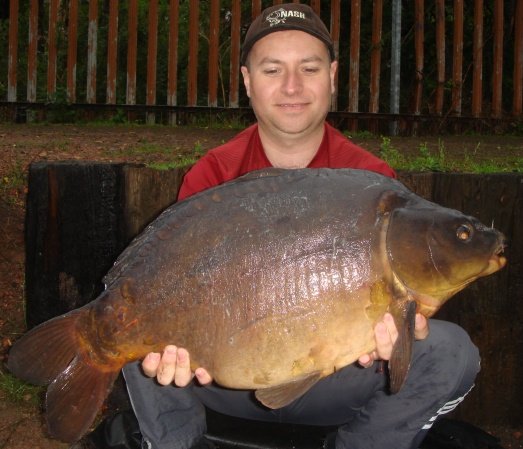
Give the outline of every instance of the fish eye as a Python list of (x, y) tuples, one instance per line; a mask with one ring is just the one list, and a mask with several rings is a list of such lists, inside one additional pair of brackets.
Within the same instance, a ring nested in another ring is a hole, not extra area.
[(470, 240), (473, 234), (473, 229), (471, 225), (467, 224), (463, 224), (457, 227), (456, 234), (459, 240), (465, 242)]

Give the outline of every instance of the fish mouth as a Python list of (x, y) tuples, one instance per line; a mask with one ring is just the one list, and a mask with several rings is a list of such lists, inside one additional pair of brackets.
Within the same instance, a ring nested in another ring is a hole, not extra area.
[(497, 271), (501, 269), (506, 265), (507, 261), (505, 254), (505, 250), (508, 246), (506, 241), (503, 237), (498, 243), (492, 255), (489, 260), (489, 264), (487, 270), (489, 274)]

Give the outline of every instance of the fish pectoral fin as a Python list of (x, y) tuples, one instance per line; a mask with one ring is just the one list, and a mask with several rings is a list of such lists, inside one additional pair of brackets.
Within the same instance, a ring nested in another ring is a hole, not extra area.
[(316, 371), (307, 375), (289, 382), (272, 387), (256, 390), (255, 395), (258, 400), (264, 405), (269, 408), (273, 409), (282, 408), (301, 396), (311, 388), (321, 377), (321, 372)]
[(391, 359), (389, 361), (390, 391), (394, 394), (399, 392), (405, 381), (410, 368), (414, 338), (416, 307), (416, 301), (408, 301), (404, 307), (391, 311), (398, 331), (398, 337), (392, 351)]

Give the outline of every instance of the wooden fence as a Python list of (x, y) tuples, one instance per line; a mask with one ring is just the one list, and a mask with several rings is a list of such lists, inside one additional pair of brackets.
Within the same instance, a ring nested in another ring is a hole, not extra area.
[[(178, 187), (186, 168), (162, 171), (129, 164), (81, 163), (75, 162), (42, 162), (30, 165), (26, 228), (26, 272), (27, 322), (32, 326), (85, 304), (96, 297), (103, 289), (102, 278), (120, 253), (134, 236), (162, 210), (175, 201)], [(520, 366), (523, 341), (523, 310), (521, 306), (523, 298), (523, 174), (494, 174), (486, 175), (447, 173), (399, 173), (399, 179), (419, 195), (445, 206), (460, 210), (496, 227), (506, 235), (509, 245), (506, 251), (508, 265), (498, 273), (476, 281), (449, 301), (439, 313), (437, 317), (458, 323), (467, 330), (482, 355), (482, 367), (474, 389), (458, 410), (461, 418), (481, 426), (503, 425), (520, 429), (523, 422), (523, 384), (523, 371)]]
[[(241, 41), (250, 21), (269, 3), (265, 1), (215, 0), (130, 0), (126, 3), (115, 0), (81, 2), (77, 0), (9, 0), (9, 10), (3, 12), (5, 26), (0, 27), (0, 49), (8, 55), (6, 67), (0, 66), (0, 106), (37, 109), (57, 101), (57, 93), (64, 92), (63, 103), (86, 108), (125, 108), (146, 110), (148, 122), (155, 122), (157, 110), (165, 110), (173, 123), (177, 112), (184, 110), (217, 110), (221, 108), (239, 110), (249, 104), (241, 88), (239, 60)], [(399, 119), (405, 118), (414, 120), (452, 118), (479, 120), (521, 120), (523, 109), (523, 0), (483, 0), (465, 1), (423, 0), (402, 1), (310, 0), (310, 4), (322, 17), (330, 29), (340, 61), (337, 92), (332, 101), (332, 113), (349, 118)], [(139, 35), (140, 26), (147, 20), (147, 32)], [(393, 100), (397, 94), (401, 100), (396, 106)]]

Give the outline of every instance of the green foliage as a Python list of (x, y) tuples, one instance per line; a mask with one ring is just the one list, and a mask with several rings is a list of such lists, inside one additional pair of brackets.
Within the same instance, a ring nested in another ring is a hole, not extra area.
[(9, 373), (0, 370), (0, 388), (5, 394), (8, 400), (15, 403), (23, 403), (33, 405), (38, 405), (40, 402), (40, 396), (43, 391), (43, 387), (39, 387), (28, 384), (18, 379)]
[(392, 145), (390, 138), (386, 137), (382, 137), (382, 142), (380, 146), (380, 157), (384, 160), (395, 169), (406, 169), (406, 160), (404, 155)]
[(476, 173), (482, 174), (500, 172), (523, 172), (523, 158), (518, 156), (511, 157), (502, 159), (478, 160), (476, 153), (479, 148), (480, 144), (479, 142), (472, 154), (466, 154), (461, 161), (453, 160), (447, 156), (444, 143), (439, 140), (436, 154), (430, 151), (426, 143), (422, 143), (419, 147), (417, 155), (411, 156), (407, 156), (393, 146), (389, 137), (382, 137), (382, 142), (380, 146), (380, 157), (396, 170), (420, 172), (420, 171)]

